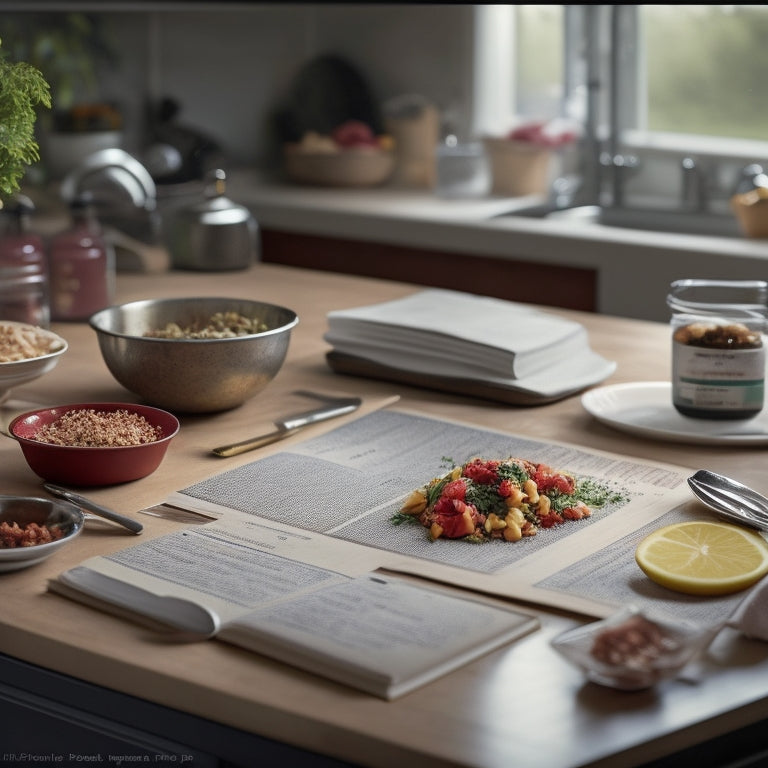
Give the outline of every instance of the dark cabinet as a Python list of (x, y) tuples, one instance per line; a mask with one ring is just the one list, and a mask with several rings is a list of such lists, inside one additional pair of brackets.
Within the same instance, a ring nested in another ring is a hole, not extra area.
[(143, 700), (35, 666), (0, 654), (0, 765), (10, 767), (42, 764), (63, 766), (144, 764), (185, 766), (189, 768), (279, 768), (352, 768), (348, 764)]
[(261, 231), (262, 261), (313, 269), (407, 282), (419, 285), (459, 290), (509, 300), (594, 312), (597, 306), (597, 271), (593, 269), (537, 263), (521, 260), (471, 254), (465, 254), (327, 236), (311, 235), (266, 228)]

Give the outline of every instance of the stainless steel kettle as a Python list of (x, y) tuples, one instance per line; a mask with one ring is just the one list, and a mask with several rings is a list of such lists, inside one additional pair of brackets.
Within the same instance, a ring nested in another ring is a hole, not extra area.
[(246, 269), (259, 259), (258, 225), (248, 209), (229, 200), (224, 194), (226, 186), (226, 173), (218, 168), (207, 175), (204, 199), (192, 205), (178, 210), (174, 213), (169, 228), (168, 243), (173, 268), (206, 271), (228, 271)]

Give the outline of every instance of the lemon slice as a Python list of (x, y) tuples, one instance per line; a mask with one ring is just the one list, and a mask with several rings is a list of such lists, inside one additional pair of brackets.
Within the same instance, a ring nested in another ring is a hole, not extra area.
[(725, 523), (699, 522), (695, 521), (675, 524), (661, 528), (648, 536), (638, 545), (635, 554), (636, 563), (650, 579), (663, 586), (679, 592), (698, 595), (723, 595), (743, 590), (755, 583), (768, 572), (768, 543), (756, 533), (738, 526)]

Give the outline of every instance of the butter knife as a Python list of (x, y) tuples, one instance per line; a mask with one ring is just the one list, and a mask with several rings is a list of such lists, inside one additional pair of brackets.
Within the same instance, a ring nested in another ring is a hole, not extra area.
[(212, 449), (213, 454), (222, 457), (231, 457), (281, 440), (308, 425), (334, 418), (353, 412), (361, 405), (362, 399), (358, 397), (333, 400), (331, 404), (274, 422), (276, 428), (268, 433), (229, 445), (220, 446)]
[(69, 501), (74, 504), (99, 516), (116, 523), (136, 534), (140, 534), (143, 529), (143, 525), (137, 521), (116, 512), (95, 502), (58, 485), (46, 481), (43, 486), (49, 493)]

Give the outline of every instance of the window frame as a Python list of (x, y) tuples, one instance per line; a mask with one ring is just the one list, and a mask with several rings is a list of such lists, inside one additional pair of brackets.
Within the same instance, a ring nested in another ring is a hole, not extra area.
[[(713, 170), (712, 184), (714, 197), (727, 202), (740, 169), (752, 162), (768, 166), (768, 141), (652, 131), (647, 128), (648, 85), (645, 75), (640, 5), (565, 5), (564, 10), (564, 58), (562, 114), (579, 110), (580, 99), (582, 104), (585, 133), (593, 137), (593, 147), (586, 141), (586, 150), (596, 167), (598, 153), (641, 157), (641, 168), (632, 182), (641, 196), (657, 197), (670, 196), (670, 189), (678, 190), (680, 165), (684, 157), (692, 156)], [(501, 135), (520, 119), (514, 86), (515, 65), (514, 36), (498, 34), (498, 27), (505, 24), (513, 31), (517, 6), (475, 6), (475, 96), (473, 128), (477, 135)], [(488, 85), (504, 71), (505, 93)], [(622, 46), (613, 45), (619, 32), (622, 40)], [(647, 165), (654, 170), (642, 173), (642, 165)], [(590, 41), (598, 40), (595, 47), (590, 48)], [(585, 168), (582, 160), (582, 171), (598, 171)]]

